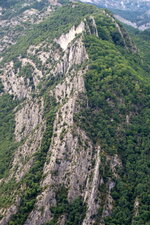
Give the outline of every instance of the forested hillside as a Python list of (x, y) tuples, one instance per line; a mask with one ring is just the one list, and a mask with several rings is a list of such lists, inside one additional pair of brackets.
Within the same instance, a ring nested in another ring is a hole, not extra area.
[[(12, 45), (1, 52), (0, 77), (0, 206), (0, 225), (143, 225), (150, 225), (150, 141), (150, 76), (149, 47), (150, 35), (148, 31), (143, 32), (127, 28), (128, 32), (113, 16), (109, 11), (85, 4), (65, 2), (65, 5), (52, 10), (50, 14), (38, 24), (30, 25), (30, 29)], [(11, 0), (2, 5), (11, 9)]]

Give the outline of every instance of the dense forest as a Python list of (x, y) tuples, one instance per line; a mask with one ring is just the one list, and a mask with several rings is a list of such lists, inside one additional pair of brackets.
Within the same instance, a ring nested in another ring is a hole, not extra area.
[[(81, 112), (81, 125), (89, 134), (95, 143), (100, 143), (104, 151), (110, 154), (117, 154), (121, 156), (123, 167), (119, 171), (120, 178), (116, 180), (116, 185), (112, 193), (113, 198), (115, 201), (115, 206), (111, 216), (105, 219), (107, 225), (149, 224), (150, 220), (149, 195), (150, 197), (149, 186), (150, 163), (149, 152), (149, 134), (150, 130), (149, 123), (150, 114), (149, 107), (150, 103), (149, 98), (150, 94), (149, 83), (149, 66), (144, 60), (147, 56), (146, 49), (144, 49), (142, 58), (130, 53), (120, 54), (120, 47), (114, 46), (110, 38), (109, 42), (103, 36), (103, 40), (93, 37), (85, 37), (85, 43), (92, 61), (90, 65), (90, 69), (85, 77), (86, 86), (89, 102), (89, 108)], [(139, 201), (140, 208), (137, 216), (134, 210), (135, 198)], [(113, 175), (106, 170), (103, 174), (105, 180)], [(140, 32), (140, 37), (138, 38), (139, 44), (142, 43), (141, 38), (146, 42), (146, 38)]]

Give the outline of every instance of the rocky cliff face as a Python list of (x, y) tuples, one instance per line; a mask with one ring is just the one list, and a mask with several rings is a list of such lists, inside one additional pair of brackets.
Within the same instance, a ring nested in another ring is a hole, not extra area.
[[(101, 164), (100, 156), (102, 153), (101, 147), (94, 145), (83, 130), (78, 127), (74, 121), (75, 114), (80, 110), (79, 105), (81, 96), (86, 96), (84, 81), (84, 75), (88, 69), (87, 61), (88, 57), (83, 41), (83, 34), (88, 28), (88, 32), (95, 28), (93, 35), (99, 36), (96, 30), (96, 24), (94, 18), (92, 18), (92, 28), (87, 27), (87, 23), (84, 19), (77, 27), (73, 26), (68, 33), (62, 35), (53, 41), (58, 44), (59, 48), (54, 48), (52, 44), (46, 47), (47, 51), (43, 50), (46, 43), (42, 43), (38, 46), (32, 46), (26, 51), (41, 60), (44, 69), (49, 68), (51, 76), (57, 77), (62, 74), (61, 82), (59, 81), (49, 92), (49, 96), (53, 96), (56, 100), (58, 107), (55, 117), (53, 128), (53, 132), (51, 144), (47, 153), (46, 160), (43, 168), (42, 179), (40, 182), (41, 190), (41, 194), (37, 195), (34, 209), (30, 213), (24, 224), (43, 224), (53, 218), (50, 208), (56, 206), (56, 193), (59, 187), (64, 185), (68, 190), (68, 201), (73, 201), (76, 197), (82, 197), (87, 204), (87, 210), (83, 224), (94, 224), (94, 220), (93, 215), (97, 214), (100, 202), (96, 201), (99, 190), (98, 187), (103, 181), (99, 172), (99, 168)], [(20, 147), (16, 150), (8, 179), (1, 182), (7, 182), (11, 179), (15, 179), (17, 182), (21, 181), (31, 168), (34, 160), (34, 155), (41, 144), (41, 140), (45, 129), (45, 121), (43, 117), (44, 105), (42, 96), (36, 99), (31, 96), (33, 90), (28, 79), (19, 75), (19, 71), (26, 66), (32, 66), (32, 72), (33, 84), (36, 90), (41, 79), (45, 76), (49, 79), (49, 75), (44, 75), (44, 72), (38, 69), (36, 64), (31, 59), (18, 57), (21, 67), (15, 71), (13, 61), (9, 62), (5, 65), (5, 72), (0, 76), (4, 87), (4, 91), (15, 96), (20, 99), (26, 98), (16, 111), (15, 116), (15, 138), (17, 142), (24, 140)], [(0, 224), (6, 224), (9, 220), (16, 209), (14, 204), (7, 209), (0, 209), (3, 216)], [(111, 210), (112, 201), (109, 193), (106, 201), (110, 201), (105, 210), (109, 212), (108, 206)], [(111, 158), (112, 168), (120, 164), (119, 159), (116, 158), (116, 163), (112, 163), (115, 159)], [(65, 224), (65, 217), (59, 217), (59, 224)], [(55, 65), (46, 63), (52, 57), (55, 61)], [(108, 194), (114, 182), (110, 180)], [(20, 197), (18, 193), (17, 202)]]
[[(0, 210), (1, 217), (0, 224), (34, 225), (53, 224), (66, 225), (70, 219), (69, 216), (73, 214), (72, 218), (78, 217), (76, 222), (73, 223), (85, 225), (98, 224), (104, 225), (106, 217), (110, 215), (114, 206), (114, 200), (111, 193), (119, 176), (118, 171), (122, 166), (122, 162), (118, 153), (112, 154), (105, 152), (100, 142), (95, 142), (86, 131), (76, 120), (83, 107), (89, 109), (88, 97), (86, 89), (85, 78), (86, 74), (89, 70), (89, 61), (91, 60), (85, 42), (85, 35), (99, 39), (101, 34), (97, 26), (98, 23), (94, 14), (89, 16), (88, 12), (83, 18), (60, 35), (56, 35), (52, 41), (44, 40), (35, 45), (33, 44), (28, 47), (25, 55), (20, 55), (8, 62), (5, 59), (0, 77), (3, 87), (2, 96), (6, 94), (13, 95), (13, 98), (19, 100), (19, 104), (13, 109), (14, 117), (14, 142), (18, 143), (13, 154), (8, 173), (0, 180), (2, 191), (3, 203)], [(98, 11), (103, 18), (110, 20), (117, 34), (117, 38), (112, 35), (111, 43), (119, 44), (121, 39), (121, 44), (126, 51), (132, 50), (135, 53), (137, 50), (133, 43), (119, 24), (108, 14), (104, 11)], [(105, 181), (103, 171), (107, 164), (107, 169), (112, 174)], [(80, 7), (78, 4), (71, 4), (68, 10)], [(135, 214), (138, 214), (138, 198), (135, 203)], [(5, 201), (10, 194), (11, 196), (10, 201)], [(78, 212), (74, 216), (74, 210)]]

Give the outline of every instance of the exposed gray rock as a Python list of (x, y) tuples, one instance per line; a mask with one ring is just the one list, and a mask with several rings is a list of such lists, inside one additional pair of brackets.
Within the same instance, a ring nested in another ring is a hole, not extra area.
[(15, 117), (16, 126), (15, 127), (15, 135), (16, 141), (21, 141), (22, 139), (27, 137), (36, 127), (36, 126), (41, 124), (43, 120), (43, 100), (41, 99), (32, 99), (25, 102), (23, 102), (22, 108), (16, 112)]

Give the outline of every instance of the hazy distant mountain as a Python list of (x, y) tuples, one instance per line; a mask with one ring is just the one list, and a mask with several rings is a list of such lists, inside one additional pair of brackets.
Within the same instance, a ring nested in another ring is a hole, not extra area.
[(147, 7), (150, 7), (150, 0), (143, 0), (145, 1), (141, 0), (124, 0), (120, 1), (112, 0), (82, 0), (82, 1), (86, 2), (84, 1), (88, 2), (103, 6), (103, 7), (119, 9), (126, 10), (137, 10), (135, 9), (141, 10), (145, 9), (146, 11)]
[(112, 12), (118, 15), (119, 15), (118, 19), (127, 24), (131, 25), (140, 29), (141, 30), (149, 29), (150, 27), (150, 0), (132, 0), (134, 1), (128, 0), (117, 1), (113, 0), (82, 0), (82, 2), (88, 2), (92, 4), (98, 5), (98, 6), (110, 9)]

